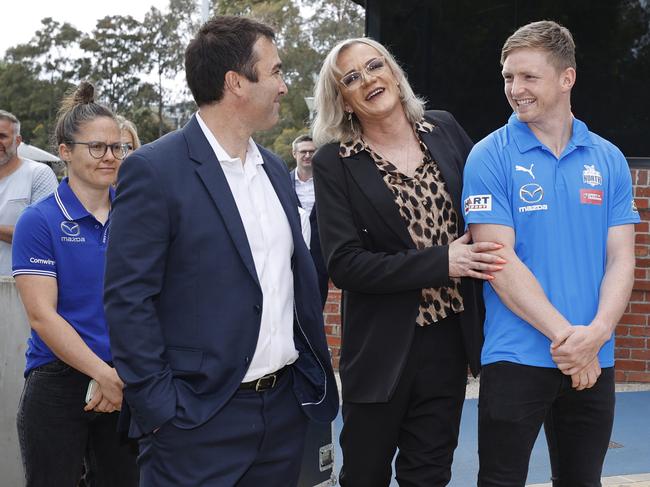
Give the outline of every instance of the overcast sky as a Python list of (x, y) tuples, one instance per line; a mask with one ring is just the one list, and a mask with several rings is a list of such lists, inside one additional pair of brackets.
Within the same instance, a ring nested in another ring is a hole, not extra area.
[(50, 17), (60, 22), (68, 22), (83, 32), (90, 33), (95, 26), (97, 19), (102, 18), (107, 15), (130, 15), (141, 21), (152, 5), (161, 10), (167, 10), (168, 0), (56, 0), (2, 0), (3, 6), (1, 10), (2, 25), (0, 29), (0, 56), (4, 56), (6, 49), (20, 43), (25, 43), (29, 41), (40, 27), (41, 18)]

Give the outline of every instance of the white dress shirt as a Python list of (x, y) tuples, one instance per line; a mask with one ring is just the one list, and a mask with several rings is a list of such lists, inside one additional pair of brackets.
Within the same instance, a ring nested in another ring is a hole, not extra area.
[(305, 181), (300, 180), (298, 173), (298, 168), (295, 171), (295, 180), (294, 185), (296, 193), (303, 209), (310, 215), (315, 201), (315, 194), (313, 177)]
[(256, 349), (243, 382), (254, 380), (294, 362), (298, 357), (293, 338), (293, 305), (294, 299), (291, 260), (294, 248), (291, 231), (287, 217), (276, 193), (263, 167), (264, 161), (254, 141), (250, 137), (244, 163), (238, 158), (232, 158), (222, 147), (197, 112), (197, 120), (222, 167), (239, 212), (251, 251), (263, 296), (263, 305), (260, 330)]

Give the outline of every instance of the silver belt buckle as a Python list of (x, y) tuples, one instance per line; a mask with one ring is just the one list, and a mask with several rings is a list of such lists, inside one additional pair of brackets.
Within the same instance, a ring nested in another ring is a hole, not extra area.
[(260, 392), (262, 385), (263, 381), (267, 379), (272, 379), (272, 384), (264, 389), (271, 389), (275, 387), (277, 379), (277, 377), (275, 373), (261, 377), (256, 383), (255, 388), (255, 392)]

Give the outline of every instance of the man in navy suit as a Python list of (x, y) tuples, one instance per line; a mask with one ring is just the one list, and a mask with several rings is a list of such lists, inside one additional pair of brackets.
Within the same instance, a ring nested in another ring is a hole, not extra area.
[(291, 171), (291, 180), (301, 206), (308, 213), (311, 231), (310, 249), (317, 273), (323, 307), (327, 300), (329, 279), (324, 261), (320, 244), (315, 205), (315, 196), (312, 165), (312, 157), (316, 151), (316, 147), (311, 137), (305, 133), (295, 139), (292, 144), (292, 154), (296, 162), (296, 168)]
[(252, 142), (252, 133), (272, 127), (278, 120), (280, 100), (287, 90), (271, 28), (245, 17), (214, 17), (202, 27), (185, 52), (186, 78), (199, 110), (182, 130), (171, 133), (133, 153), (121, 168), (113, 209), (106, 269), (105, 305), (116, 369), (125, 384), (124, 396), (130, 436), (140, 437), (141, 486), (292, 486), (297, 482), (308, 418), (329, 423), (338, 411), (338, 396), (325, 340), (316, 271), (302, 237), (296, 199), (285, 165), (277, 156)]

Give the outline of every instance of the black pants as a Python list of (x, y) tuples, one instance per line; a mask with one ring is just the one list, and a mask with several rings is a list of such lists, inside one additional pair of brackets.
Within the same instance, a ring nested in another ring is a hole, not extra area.
[(359, 403), (343, 402), (343, 426), (341, 437), (343, 460), (340, 481), (342, 487), (381, 487), (390, 485), (392, 471), (391, 464), (397, 448), (396, 477), (400, 487), (441, 487), (447, 485), (451, 477), (451, 466), (457, 442), (467, 379), (467, 362), (462, 340), (459, 319), (452, 317), (432, 326), (416, 328), (410, 353), (393, 396), (388, 403)]
[(87, 477), (95, 487), (129, 487), (138, 485), (138, 471), (136, 463), (137, 449), (136, 445), (121, 437), (117, 431), (118, 412), (108, 413), (85, 412), (83, 408), (89, 377), (57, 360), (31, 371), (26, 379), (17, 417), (18, 430), (27, 487), (74, 486), (79, 482), (82, 470), (82, 463), (86, 455)]
[(613, 425), (615, 397), (614, 368), (605, 368), (593, 388), (577, 391), (571, 387), (571, 379), (557, 369), (527, 366), (506, 362), (498, 362), (482, 367), (479, 403), (479, 447), (480, 469), (478, 479), (478, 487), (524, 487), (527, 476), (530, 455), (542, 424), (545, 430), (551, 461), (553, 487), (600, 487), (601, 472)]

